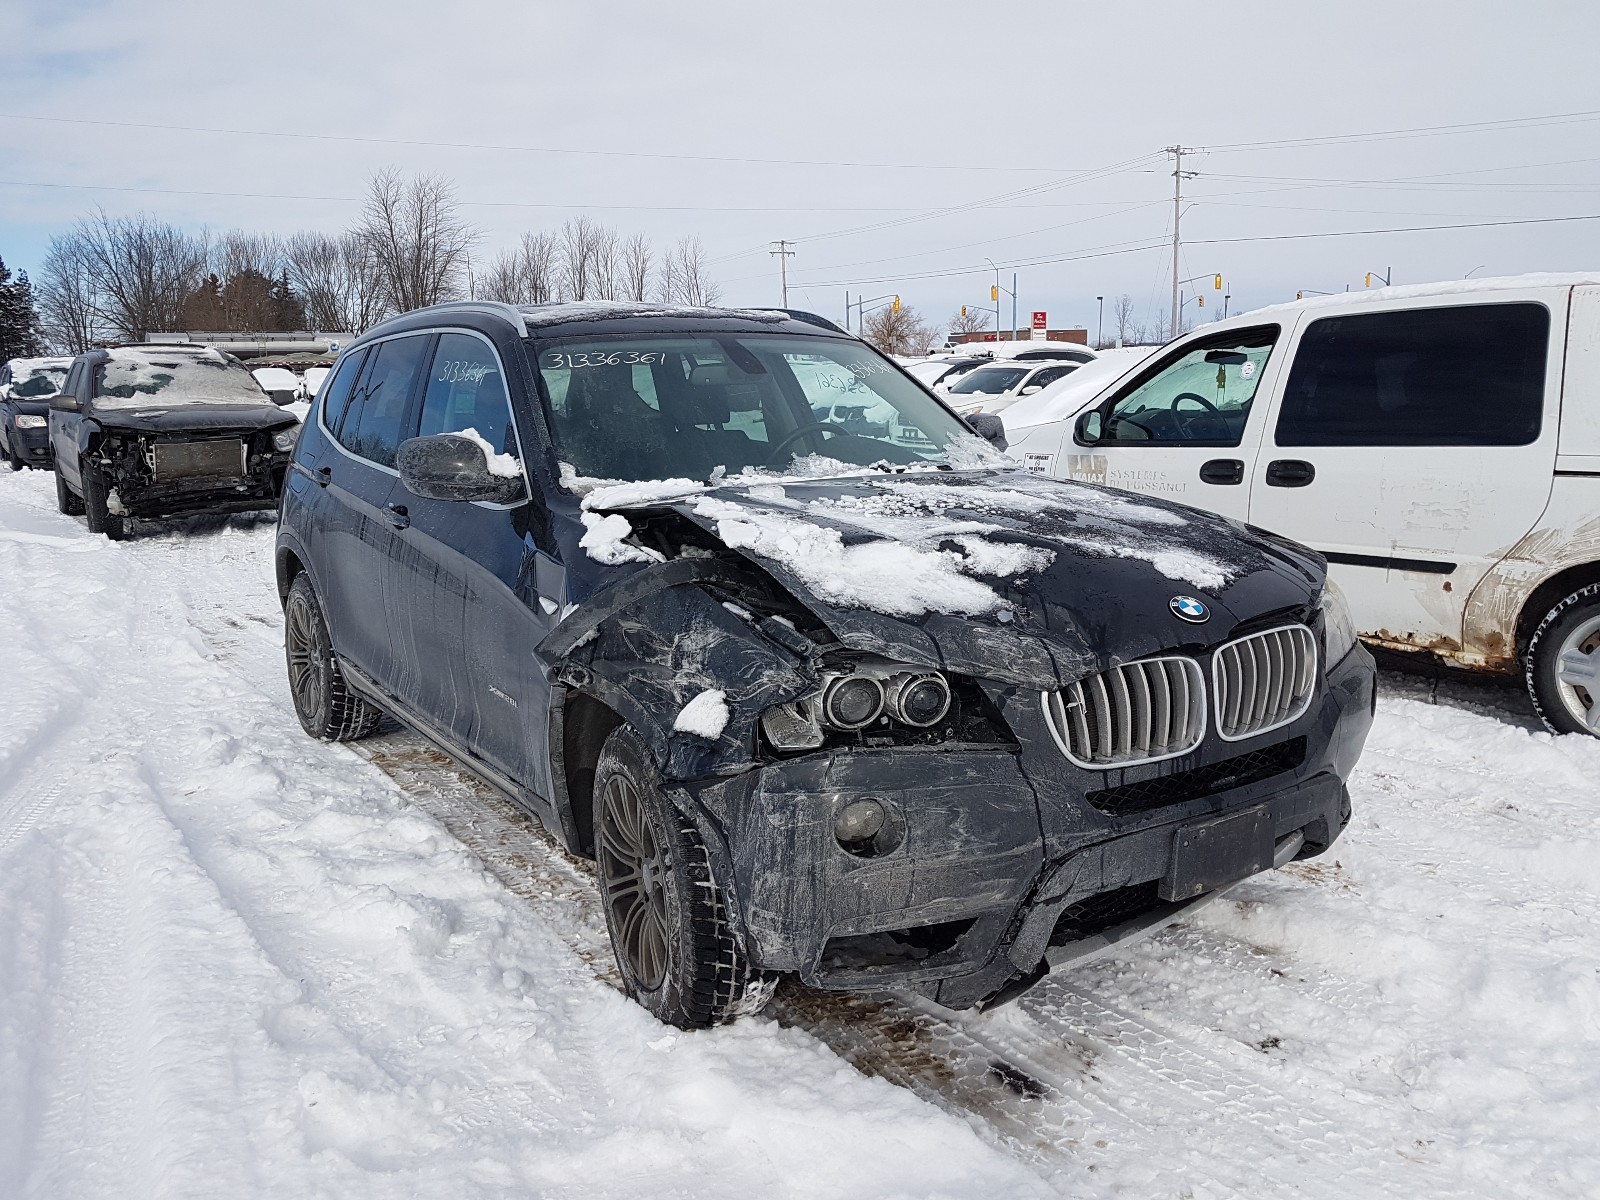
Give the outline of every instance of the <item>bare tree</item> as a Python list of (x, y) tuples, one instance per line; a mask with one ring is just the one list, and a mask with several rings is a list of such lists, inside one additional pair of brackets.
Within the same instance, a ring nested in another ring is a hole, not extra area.
[(710, 277), (706, 252), (698, 236), (690, 235), (684, 237), (665, 255), (658, 279), (658, 294), (664, 303), (679, 303), (692, 306), (714, 306), (719, 302), (721, 295), (719, 286)]
[(392, 168), (371, 177), (365, 209), (357, 230), (383, 287), (385, 298), (395, 311), (405, 312), (456, 296), (469, 251), (478, 238), (478, 231), (459, 216), (452, 185), (440, 175), (418, 175), (408, 181)]
[(605, 276), (608, 265), (604, 260), (609, 245), (614, 263), (615, 233), (582, 215), (564, 222), (557, 239), (557, 256), (559, 264), (559, 295), (568, 300), (584, 300), (605, 298), (607, 281)]
[(1113, 321), (1117, 341), (1124, 345), (1140, 340), (1141, 331), (1136, 318), (1133, 298), (1127, 293), (1116, 298), (1113, 311)]
[(91, 264), (81, 229), (52, 238), (42, 261), (37, 288), (39, 313), (45, 336), (53, 347), (75, 354), (83, 352), (110, 335), (99, 313)]
[(885, 353), (900, 355), (923, 354), (932, 342), (933, 331), (911, 306), (902, 304), (897, 307), (891, 303), (869, 314), (863, 323), (863, 337)]
[(621, 244), (616, 229), (604, 226), (596, 226), (594, 263), (595, 267), (595, 290), (599, 298), (614, 300), (621, 298), (622, 286), (622, 267)]
[(101, 210), (79, 221), (66, 236), (74, 242), (89, 284), (97, 320), (118, 336), (131, 341), (142, 340), (148, 332), (177, 329), (186, 300), (204, 278), (207, 256), (207, 240), (145, 214), (114, 218)]
[(621, 249), (621, 277), (620, 298), (641, 302), (647, 299), (653, 260), (653, 252), (648, 238), (640, 234), (634, 234), (623, 243)]
[(306, 323), (318, 331), (360, 333), (385, 315), (384, 288), (364, 238), (354, 230), (335, 237), (314, 231), (303, 231), (290, 237), (284, 246), (284, 264), (288, 279), (305, 304)]
[(946, 322), (949, 333), (975, 333), (988, 329), (992, 315), (988, 310), (966, 306), (950, 316)]

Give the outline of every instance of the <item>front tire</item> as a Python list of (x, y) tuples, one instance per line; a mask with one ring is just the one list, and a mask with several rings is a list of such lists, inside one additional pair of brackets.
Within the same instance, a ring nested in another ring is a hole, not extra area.
[(1579, 589), (1560, 602), (1542, 620), (1532, 636), (1526, 657), (1525, 679), (1537, 713), (1552, 732), (1600, 735), (1600, 582)]
[(776, 978), (751, 970), (732, 927), (698, 830), (663, 794), (657, 769), (640, 737), (626, 724), (613, 731), (600, 752), (594, 782), (594, 828), (597, 874), (613, 950), (628, 994), (660, 1020), (685, 1030), (722, 1024), (765, 1006)]
[(13, 472), (19, 472), (23, 470), (27, 464), (9, 445), (6, 449), (6, 457), (8, 465)]
[(308, 576), (303, 572), (293, 581), (285, 606), (285, 649), (290, 691), (298, 719), (307, 733), (320, 740), (351, 741), (370, 735), (382, 719), (382, 712), (350, 688), (336, 659), (321, 608)]
[(83, 487), (83, 508), (90, 533), (104, 533), (111, 541), (122, 541), (126, 536), (126, 522), (124, 516), (110, 513), (108, 506), (109, 492), (102, 477), (86, 464), (80, 464), (80, 476)]
[(59, 512), (64, 515), (73, 516), (84, 515), (84, 508), (82, 499), (71, 491), (62, 474), (57, 464), (53, 470)]

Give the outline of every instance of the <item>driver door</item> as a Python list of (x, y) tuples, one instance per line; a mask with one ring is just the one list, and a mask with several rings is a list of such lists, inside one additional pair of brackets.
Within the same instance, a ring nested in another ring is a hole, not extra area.
[(1193, 336), (1175, 345), (1081, 417), (1056, 469), (1061, 478), (1104, 485), (1172, 500), (1241, 520), (1248, 518), (1249, 490), (1279, 357), (1273, 352), (1284, 334), (1277, 324)]

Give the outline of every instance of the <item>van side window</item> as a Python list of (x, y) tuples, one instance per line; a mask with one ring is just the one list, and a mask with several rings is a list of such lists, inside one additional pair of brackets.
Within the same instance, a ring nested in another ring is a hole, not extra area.
[(1255, 395), (1280, 331), (1277, 325), (1237, 331), (1192, 342), (1139, 378), (1114, 401), (1104, 421), (1101, 443), (1237, 446), (1241, 442)]
[(323, 390), (321, 403), (323, 423), (329, 432), (337, 435), (362, 364), (367, 356), (367, 351), (363, 349), (345, 356)]
[(380, 343), (371, 351), (372, 363), (363, 378), (359, 396), (353, 399), (339, 435), (340, 442), (353, 453), (384, 466), (394, 467), (399, 444), (408, 436), (406, 420), (430, 335), (423, 334), (397, 338)]
[(497, 357), (491, 347), (479, 338), (457, 333), (444, 333), (439, 337), (421, 410), (419, 437), (473, 430), (499, 452), (522, 458), (511, 417), (509, 397)]
[(1534, 302), (1394, 311), (1323, 318), (1310, 324), (1302, 337), (1287, 381), (1276, 433), (1278, 446), (1475, 446), (1526, 445), (1538, 439), (1541, 423), (1550, 317), (1547, 307)]

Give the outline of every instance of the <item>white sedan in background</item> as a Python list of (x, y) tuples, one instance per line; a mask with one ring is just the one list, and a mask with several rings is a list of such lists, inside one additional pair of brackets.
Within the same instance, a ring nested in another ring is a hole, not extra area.
[(1037, 393), (1081, 368), (1084, 364), (1077, 361), (1024, 361), (1020, 362), (997, 362), (977, 367), (965, 373), (948, 386), (937, 385), (936, 390), (942, 393), (958, 414), (965, 415), (1001, 412), (1023, 397)]

